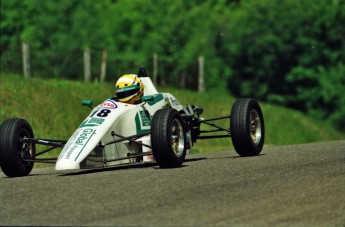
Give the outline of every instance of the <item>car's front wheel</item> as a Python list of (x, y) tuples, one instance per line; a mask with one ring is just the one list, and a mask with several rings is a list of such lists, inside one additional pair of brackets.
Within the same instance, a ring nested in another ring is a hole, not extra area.
[(28, 175), (31, 171), (33, 167), (34, 163), (26, 160), (34, 157), (35, 153), (35, 144), (29, 142), (25, 139), (33, 138), (34, 136), (33, 131), (30, 125), (26, 120), (18, 118), (14, 118), (4, 121), (0, 128), (0, 165), (2, 170), (7, 176), (12, 177), (19, 177)]
[(151, 144), (154, 157), (158, 165), (163, 168), (170, 168), (177, 167), (181, 166), (185, 159), (186, 153), (186, 135), (182, 118), (178, 111), (174, 109), (161, 109), (156, 112), (153, 117), (151, 127)]

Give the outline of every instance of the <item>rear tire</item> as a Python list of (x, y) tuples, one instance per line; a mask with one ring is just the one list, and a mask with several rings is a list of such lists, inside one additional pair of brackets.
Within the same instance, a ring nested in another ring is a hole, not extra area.
[(263, 148), (265, 135), (264, 120), (263, 116), (262, 111), (258, 103), (253, 99), (243, 98), (236, 101), (232, 107), (231, 113), (230, 126), (232, 141), (235, 149), (237, 153), (241, 156), (254, 156), (259, 154)]
[(26, 120), (18, 118), (14, 118), (4, 121), (0, 127), (0, 165), (3, 172), (9, 177), (16, 177), (27, 176), (31, 171), (33, 167), (34, 163), (32, 162), (24, 161), (24, 159), (32, 158), (35, 154), (35, 144), (26, 142), (22, 142), (24, 138), (33, 138), (34, 136), (33, 131), (30, 125)]
[(159, 166), (163, 168), (172, 168), (181, 166), (185, 159), (186, 153), (186, 137), (185, 128), (181, 116), (176, 109), (161, 109), (156, 112), (153, 117), (151, 127), (151, 142), (153, 154), (156, 161)]

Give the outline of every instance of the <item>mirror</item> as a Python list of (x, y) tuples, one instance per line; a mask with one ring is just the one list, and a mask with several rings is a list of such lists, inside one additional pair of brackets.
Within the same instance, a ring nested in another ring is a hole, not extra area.
[(142, 101), (145, 102), (154, 101), (154, 96), (152, 95), (147, 95), (149, 96), (144, 96), (142, 97)]
[(88, 106), (89, 108), (93, 108), (93, 100), (82, 100), (82, 102), (81, 102), (83, 106)]

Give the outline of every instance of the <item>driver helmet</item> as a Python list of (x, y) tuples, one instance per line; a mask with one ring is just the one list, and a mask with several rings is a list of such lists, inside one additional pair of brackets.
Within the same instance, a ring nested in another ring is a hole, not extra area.
[(144, 88), (143, 89), (143, 84), (138, 76), (134, 74), (125, 74), (120, 77), (117, 81), (115, 85), (116, 89), (115, 93), (117, 97), (118, 101), (130, 104), (133, 104), (140, 101), (142, 96), (143, 96), (143, 92)]

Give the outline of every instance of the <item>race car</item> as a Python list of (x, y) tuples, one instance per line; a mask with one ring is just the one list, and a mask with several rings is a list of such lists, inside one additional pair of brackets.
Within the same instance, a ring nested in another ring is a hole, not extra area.
[[(192, 152), (192, 148), (196, 141), (202, 139), (225, 138), (231, 137), (234, 148), (240, 156), (254, 156), (259, 154), (263, 148), (265, 135), (263, 114), (259, 104), (254, 99), (246, 98), (237, 99), (233, 105), (228, 116), (206, 119), (199, 117), (203, 112), (203, 108), (195, 105), (189, 105), (183, 106), (172, 94), (158, 92), (144, 68), (140, 68), (138, 75), (144, 87), (143, 94), (139, 103), (130, 104), (121, 102), (117, 97), (107, 99), (95, 107), (92, 100), (83, 100), (82, 105), (92, 108), (90, 113), (75, 131), (68, 140), (58, 140), (35, 138), (32, 128), (25, 119), (17, 118), (8, 119), (0, 125), (0, 165), (3, 172), (9, 177), (19, 177), (29, 175), (35, 162), (42, 162), (55, 163), (56, 171), (95, 168), (107, 168), (115, 165), (135, 163), (155, 162), (162, 168), (171, 168), (180, 167), (185, 160), (186, 154)], [(59, 156), (55, 158), (40, 158), (38, 157), (56, 148), (62, 148)], [(214, 123), (229, 118), (229, 127)], [(36, 152), (36, 145), (47, 146), (42, 151)], [(201, 130), (201, 125), (208, 125), (213, 130)]]

